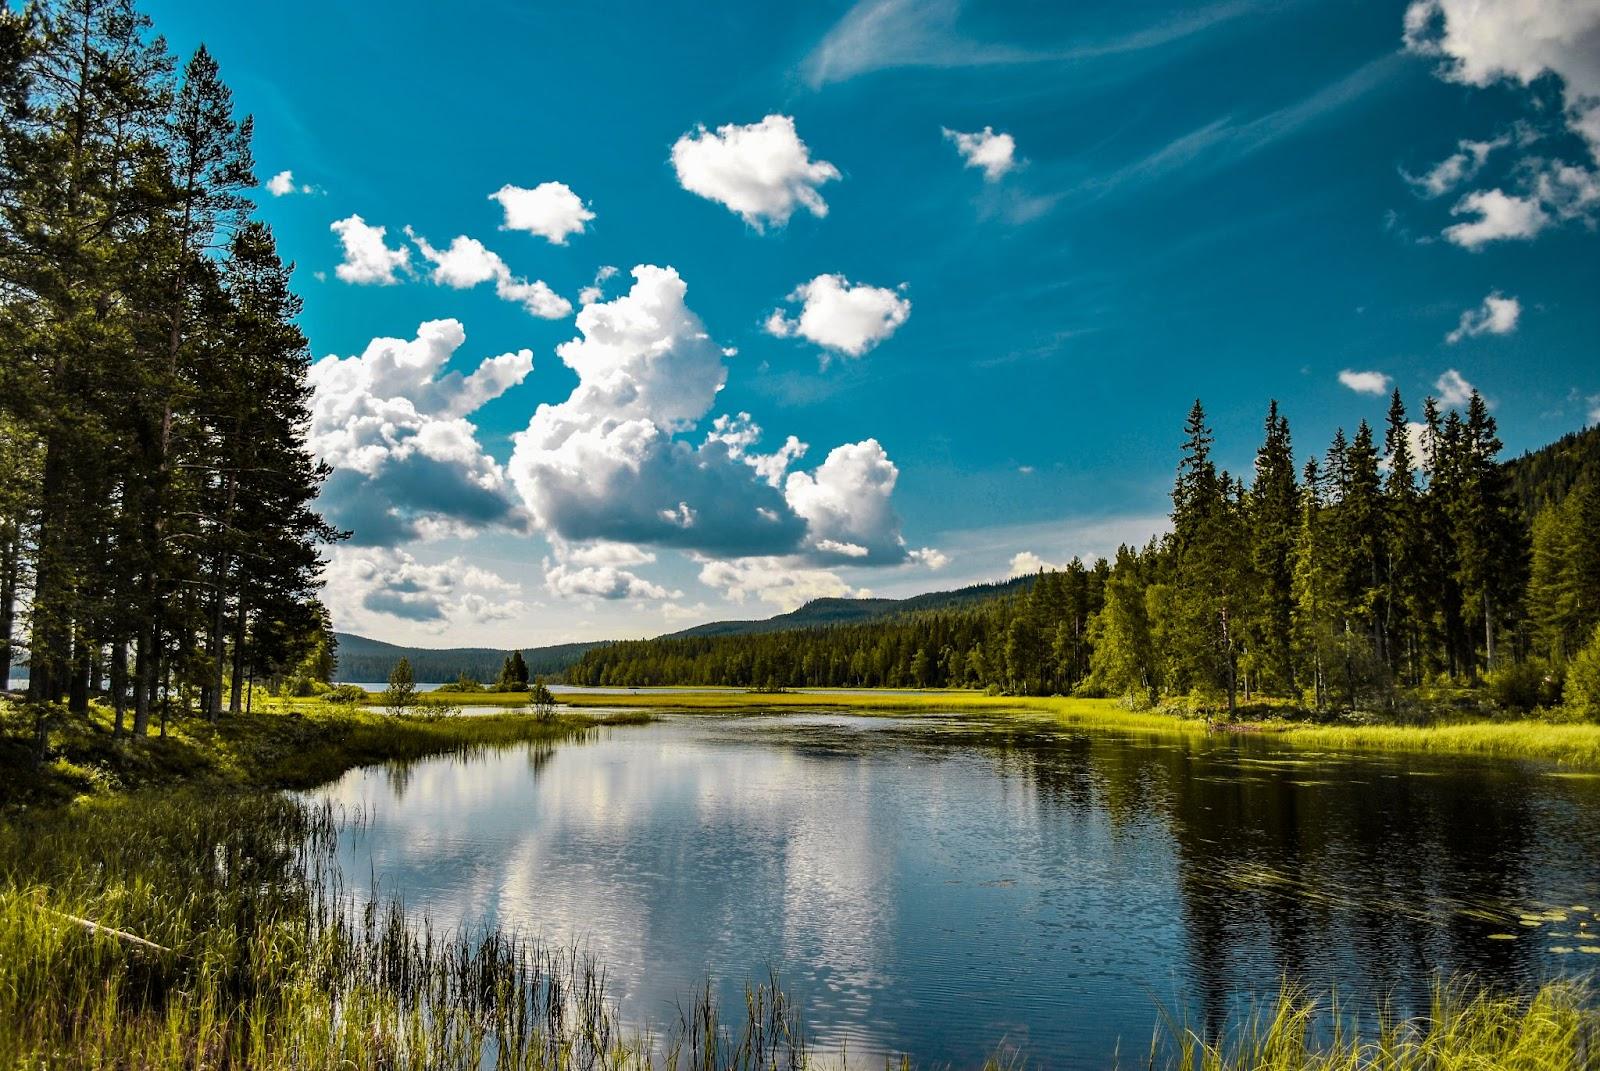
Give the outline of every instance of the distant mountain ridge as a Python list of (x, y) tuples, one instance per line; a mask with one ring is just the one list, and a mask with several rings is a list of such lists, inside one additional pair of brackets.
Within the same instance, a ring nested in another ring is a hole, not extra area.
[[(711, 622), (670, 634), (674, 637), (754, 634), (855, 623), (920, 611), (954, 607), (1006, 596), (1030, 588), (1035, 577), (1023, 576), (996, 583), (979, 584), (949, 591), (927, 593), (902, 599), (878, 598), (823, 598), (810, 601), (795, 610), (764, 619)], [(510, 649), (474, 648), (430, 649), (393, 644), (350, 633), (336, 632), (339, 682), (385, 682), (391, 669), (402, 656), (409, 660), (418, 683), (448, 683), (463, 674), (486, 684), (495, 680)], [(585, 652), (610, 641), (592, 641), (522, 649), (532, 675), (555, 676), (577, 662)]]
[[(498, 678), (503, 662), (512, 650), (475, 647), (440, 649), (422, 648), (393, 644), (350, 633), (336, 632), (338, 665), (335, 677), (341, 682), (358, 683), (385, 682), (392, 667), (402, 656), (410, 661), (415, 679), (420, 683), (436, 684), (450, 682), (462, 675), (490, 684)], [(607, 641), (591, 641), (521, 649), (530, 673), (536, 676), (555, 676), (579, 659), (585, 652)]]
[(1028, 590), (1035, 580), (1034, 576), (1026, 575), (999, 582), (977, 584), (954, 590), (926, 593), (901, 599), (877, 598), (852, 599), (835, 597), (814, 599), (794, 610), (764, 619), (711, 622), (675, 632), (659, 638), (674, 638), (753, 634), (863, 622), (906, 613), (967, 605)]

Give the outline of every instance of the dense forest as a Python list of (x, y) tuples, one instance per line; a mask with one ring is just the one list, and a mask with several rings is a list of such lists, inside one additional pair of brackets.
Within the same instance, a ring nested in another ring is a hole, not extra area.
[(95, 692), (109, 696), (120, 732), (128, 709), (135, 734), (148, 731), (151, 712), (169, 696), (211, 715), (241, 708), (241, 687), (257, 673), (331, 672), (332, 649), (325, 615), (316, 600), (319, 543), (338, 537), (312, 509), (324, 474), (305, 449), (307, 343), (293, 321), (301, 309), (268, 227), (251, 220), (251, 120), (238, 115), (214, 59), (202, 48), (180, 66), (128, 0), (66, 0), (50, 5), (0, 10), (0, 625), (0, 674), (21, 654), (29, 667), (29, 699), (82, 713)]
[(1271, 404), (1250, 482), (1216, 468), (1212, 434), (1199, 401), (1189, 414), (1172, 497), (1171, 531), (1143, 547), (1122, 547), (1114, 559), (1042, 573), (1028, 591), (969, 607), (905, 614), (881, 621), (744, 636), (692, 636), (619, 643), (590, 652), (566, 674), (569, 682), (594, 685), (714, 684), (766, 688), (797, 686), (968, 686), (1025, 694), (1117, 695), (1141, 705), (1179, 698), (1231, 711), (1243, 700), (1283, 698), (1314, 708), (1387, 708), (1423, 686), (1491, 684), (1501, 704), (1527, 709), (1562, 702), (1588, 709), (1600, 695), (1600, 469), (1594, 433), (1569, 437), (1548, 450), (1504, 464), (1494, 418), (1475, 392), (1460, 412), (1426, 400), (1418, 433), (1396, 391), (1381, 441), (1365, 421), (1349, 436), (1341, 428), (1324, 454), (1297, 465), (1287, 419)]

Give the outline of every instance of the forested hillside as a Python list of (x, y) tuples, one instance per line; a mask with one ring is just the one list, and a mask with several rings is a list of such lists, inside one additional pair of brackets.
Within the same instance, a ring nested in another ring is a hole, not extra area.
[[(483, 648), (430, 649), (401, 646), (346, 633), (335, 633), (337, 644), (337, 679), (342, 682), (371, 683), (386, 681), (391, 669), (404, 656), (410, 663), (418, 683), (447, 683), (463, 676), (485, 683), (495, 681), (510, 650)], [(584, 653), (603, 644), (597, 641), (523, 649), (522, 654), (529, 671), (534, 677), (558, 675), (581, 658)]]
[[(1458, 412), (1425, 402), (1422, 458), (1413, 455), (1406, 408), (1396, 392), (1381, 441), (1364, 421), (1351, 436), (1340, 429), (1324, 454), (1296, 463), (1288, 421), (1271, 405), (1250, 482), (1215, 468), (1211, 434), (1198, 401), (1188, 417), (1172, 502), (1172, 532), (1144, 547), (1122, 547), (1114, 560), (1041, 574), (1030, 589), (964, 607), (897, 614), (870, 622), (741, 636), (682, 635), (591, 650), (566, 676), (587, 684), (718, 684), (740, 686), (973, 686), (1033, 694), (1063, 692), (1122, 695), (1142, 704), (1183, 696), (1230, 708), (1242, 698), (1285, 697), (1320, 708), (1392, 704), (1404, 691), (1428, 684), (1495, 682), (1504, 701), (1526, 706), (1559, 701), (1561, 681), (1600, 623), (1600, 484), (1592, 429), (1506, 466), (1493, 417), (1477, 394)], [(1519, 503), (1546, 503), (1530, 515)]]
[(128, 707), (134, 733), (144, 733), (158, 700), (175, 699), (215, 717), (225, 704), (237, 711), (246, 681), (254, 675), (324, 674), (331, 666), (326, 620), (315, 598), (320, 568), (316, 545), (337, 537), (312, 509), (325, 473), (305, 450), (307, 342), (294, 322), (301, 308), (268, 227), (251, 219), (251, 119), (240, 116), (212, 58), (202, 47), (180, 67), (145, 19), (124, 2), (0, 8), (0, 409), (0, 673), (20, 650), (30, 665), (29, 697), (85, 713), (92, 693), (104, 691), (115, 708), (119, 733)]
[(872, 598), (823, 598), (813, 600), (792, 611), (764, 619), (711, 622), (672, 633), (670, 637), (685, 637), (754, 634), (830, 625), (857, 623), (922, 611), (966, 606), (1024, 591), (1031, 587), (1035, 578), (1030, 575), (995, 583), (974, 585), (950, 591), (929, 593), (902, 599)]

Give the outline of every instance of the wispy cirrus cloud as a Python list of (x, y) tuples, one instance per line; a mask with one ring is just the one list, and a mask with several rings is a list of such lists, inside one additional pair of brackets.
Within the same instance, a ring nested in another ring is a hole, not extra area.
[(964, 32), (957, 24), (964, 5), (960, 0), (859, 0), (813, 49), (801, 64), (801, 75), (814, 89), (876, 71), (900, 68), (954, 68), (1078, 61), (1160, 48), (1197, 35), (1255, 10), (1259, 5), (1238, 0), (1210, 5), (1190, 14), (1151, 25), (1050, 46), (1026, 45), (980, 40)]

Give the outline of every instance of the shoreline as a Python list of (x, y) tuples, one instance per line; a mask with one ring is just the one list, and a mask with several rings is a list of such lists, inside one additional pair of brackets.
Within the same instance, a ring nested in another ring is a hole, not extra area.
[(1094, 730), (1189, 735), (1223, 732), (1266, 738), (1292, 746), (1324, 750), (1402, 752), (1521, 761), (1546, 761), (1575, 771), (1600, 772), (1600, 724), (1559, 723), (1523, 718), (1503, 721), (1473, 718), (1422, 725), (1383, 724), (1320, 724), (1274, 719), (1207, 726), (1204, 720), (1154, 711), (1132, 711), (1109, 699), (991, 696), (973, 692), (876, 693), (869, 691), (754, 693), (720, 690), (659, 692), (642, 689), (621, 694), (563, 693), (557, 700), (571, 708), (611, 707), (644, 710), (764, 710), (831, 709), (906, 714), (948, 712), (1043, 717), (1056, 724)]

